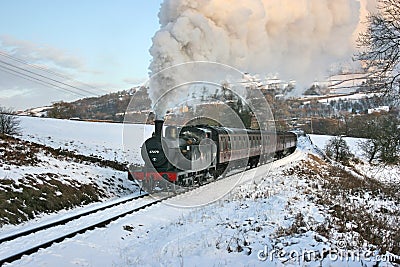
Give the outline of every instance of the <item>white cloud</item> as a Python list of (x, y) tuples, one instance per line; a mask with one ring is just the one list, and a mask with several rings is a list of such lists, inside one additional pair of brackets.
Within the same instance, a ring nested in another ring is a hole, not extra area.
[(79, 70), (79, 69), (83, 70), (84, 66), (83, 61), (79, 58), (64, 51), (54, 47), (44, 44), (40, 44), (24, 40), (17, 39), (12, 36), (8, 35), (0, 36), (0, 40), (1, 48), (9, 52), (11, 55), (29, 62), (35, 64), (52, 64), (57, 67), (62, 68), (75, 69)]
[(126, 83), (132, 86), (140, 85), (145, 83), (148, 79), (149, 78), (145, 78), (144, 77), (140, 78), (127, 78), (123, 80)]
[(12, 89), (6, 89), (0, 90), (0, 99), (6, 99), (18, 97), (25, 97), (30, 95), (32, 91), (33, 90), (27, 89), (23, 89), (16, 87)]
[(100, 72), (88, 70), (85, 66), (84, 61), (78, 57), (58, 48), (53, 47), (45, 44), (40, 44), (29, 41), (17, 39), (8, 35), (0, 37), (0, 105), (3, 105), (20, 109), (24, 109), (37, 106), (47, 105), (54, 101), (64, 100), (65, 101), (75, 100), (84, 96), (92, 96), (106, 92), (93, 86), (75, 79), (82, 80), (85, 76), (89, 80), (97, 80), (92, 76), (98, 76)]

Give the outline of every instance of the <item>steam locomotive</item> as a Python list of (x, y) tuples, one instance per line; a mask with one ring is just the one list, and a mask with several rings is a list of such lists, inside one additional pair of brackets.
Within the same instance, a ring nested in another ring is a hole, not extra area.
[(296, 149), (297, 138), (296, 134), (289, 132), (270, 132), (257, 130), (232, 128), (204, 125), (189, 125), (181, 127), (173, 126), (167, 126), (163, 136), (163, 120), (156, 120), (153, 136), (146, 140), (141, 149), (141, 155), (145, 163), (144, 167), (139, 170), (130, 169), (128, 176), (135, 179), (147, 191), (152, 191), (157, 188), (166, 189), (177, 186), (187, 187), (196, 184), (200, 185), (209, 180), (216, 179), (227, 171), (234, 168), (252, 168), (269, 161), (275, 157), (280, 158), (292, 152)]

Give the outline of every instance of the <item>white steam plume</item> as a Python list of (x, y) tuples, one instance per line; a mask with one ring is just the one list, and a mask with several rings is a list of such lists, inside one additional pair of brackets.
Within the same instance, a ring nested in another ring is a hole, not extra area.
[[(160, 9), (159, 18), (161, 26), (160, 30), (155, 34), (150, 52), (153, 58), (149, 68), (151, 75), (176, 64), (192, 61), (209, 61), (223, 63), (247, 72), (262, 74), (277, 73), (284, 79), (293, 79), (302, 84), (307, 84), (322, 76), (331, 63), (344, 59), (350, 59), (354, 52), (354, 34), (359, 24), (361, 3), (356, 0), (217, 0), (165, 0)], [(162, 88), (168, 89), (168, 81), (178, 85), (181, 73), (176, 73), (175, 77), (169, 73), (169, 77), (159, 80), (159, 85), (154, 88), (150, 88), (150, 96), (153, 101), (163, 94)]]

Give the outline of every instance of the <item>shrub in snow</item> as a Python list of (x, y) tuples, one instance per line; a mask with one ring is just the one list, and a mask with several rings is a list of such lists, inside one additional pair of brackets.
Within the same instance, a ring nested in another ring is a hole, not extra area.
[(325, 152), (328, 157), (336, 161), (340, 162), (344, 164), (348, 164), (350, 159), (354, 156), (352, 154), (350, 151), (349, 147), (344, 139), (340, 136), (336, 136), (329, 139), (329, 140), (325, 147)]
[(12, 110), (6, 108), (0, 107), (0, 136), (9, 135), (18, 135), (20, 132), (20, 126), (19, 128), (20, 123), (19, 119), (14, 115)]
[(360, 148), (368, 159), (370, 164), (375, 158), (384, 163), (395, 164), (399, 162), (400, 140), (400, 133), (399, 128), (400, 122), (398, 118), (390, 114), (375, 117), (366, 123), (365, 127), (369, 134), (368, 139), (360, 142), (359, 145)]

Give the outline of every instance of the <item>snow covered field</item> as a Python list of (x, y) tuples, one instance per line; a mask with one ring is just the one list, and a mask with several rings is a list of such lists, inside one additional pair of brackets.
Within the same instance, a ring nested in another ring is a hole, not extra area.
[[(380, 181), (387, 182), (395, 184), (400, 184), (400, 170), (398, 166), (384, 165), (376, 165), (376, 166), (365, 163), (367, 162), (363, 162), (356, 166), (357, 170), (361, 172), (365, 176), (376, 179)], [(351, 151), (356, 157), (361, 159), (367, 161), (358, 145), (363, 139), (357, 138), (348, 137), (344, 137), (344, 139), (348, 145)], [(334, 136), (320, 135), (310, 135), (311, 140), (315, 145), (323, 150), (330, 138)]]
[[(137, 125), (126, 125), (118, 123), (91, 122), (68, 120), (60, 120), (56, 119), (27, 117), (20, 116), (23, 140), (31, 141), (55, 148), (61, 148), (70, 150), (82, 155), (92, 155), (110, 160), (116, 160), (120, 162), (141, 163), (140, 149), (134, 149), (130, 150), (128, 146), (124, 146), (124, 140), (129, 140), (129, 147), (139, 148), (146, 139), (151, 136), (153, 129), (151, 126)], [(128, 133), (132, 133), (132, 139), (128, 136), (123, 136), (124, 132)], [(128, 127), (130, 131), (124, 131), (124, 127)]]
[[(398, 185), (399, 167), (392, 167), (393, 173), (387, 172), (377, 179), (386, 183), (380, 190), (370, 190), (368, 178), (359, 178), (362, 174), (323, 161), (319, 156), (324, 145), (330, 137), (311, 135), (312, 145), (307, 137), (300, 140), (297, 151), (286, 158), (239, 175), (239, 182), (233, 190), (215, 202), (193, 208), (179, 208), (174, 205), (205, 199), (219, 187), (211, 184), (171, 199), (169, 204), (162, 203), (115, 221), (106, 227), (87, 232), (11, 263), (5, 266), (364, 266), (398, 266), (394, 261), (399, 258), (399, 252), (395, 255), (390, 252), (399, 248), (400, 200), (397, 191), (392, 192), (390, 187)], [(71, 121), (57, 121), (43, 129), (35, 119), (23, 118), (24, 138), (57, 147), (61, 146), (71, 148), (83, 154), (97, 153), (103, 157), (114, 158), (107, 149), (122, 151), (121, 125), (77, 122)], [(370, 175), (368, 168), (377, 171), (377, 166), (362, 165), (355, 167)], [(354, 152), (358, 156), (357, 140), (346, 139)], [(388, 252), (377, 248), (380, 236), (383, 244), (387, 244)], [(218, 186), (231, 185), (231, 180), (218, 180)], [(347, 186), (347, 179), (358, 182), (357, 186)]]
[[(356, 156), (360, 158), (363, 158), (362, 152), (358, 147), (358, 143), (363, 140), (359, 138), (345, 137), (344, 138), (350, 149), (351, 152)], [(313, 134), (309, 135), (313, 144), (314, 144), (318, 147), (323, 150), (328, 142), (330, 138), (334, 137), (333, 136), (323, 135), (318, 135)]]
[[(115, 124), (94, 123), (25, 117), (20, 117), (22, 132), (21, 140), (16, 139), (0, 140), (0, 198), (2, 205), (0, 225), (6, 224), (0, 229), (0, 233), (45, 220), (52, 219), (52, 215), (44, 214), (56, 212), (60, 214), (71, 212), (70, 208), (112, 198), (119, 197), (138, 191), (138, 187), (131, 181), (127, 180), (127, 171), (111, 168), (112, 164), (103, 163), (99, 161), (95, 163), (87, 158), (64, 153), (59, 148), (74, 152), (81, 155), (92, 156), (104, 159), (123, 161), (124, 155), (122, 147), (122, 126)], [(17, 222), (23, 223), (20, 226), (12, 225)], [(140, 142), (139, 138), (134, 138), (135, 141)], [(26, 142), (31, 141), (37, 144)], [(32, 204), (36, 209), (31, 208)], [(32, 220), (23, 222), (28, 219)]]

